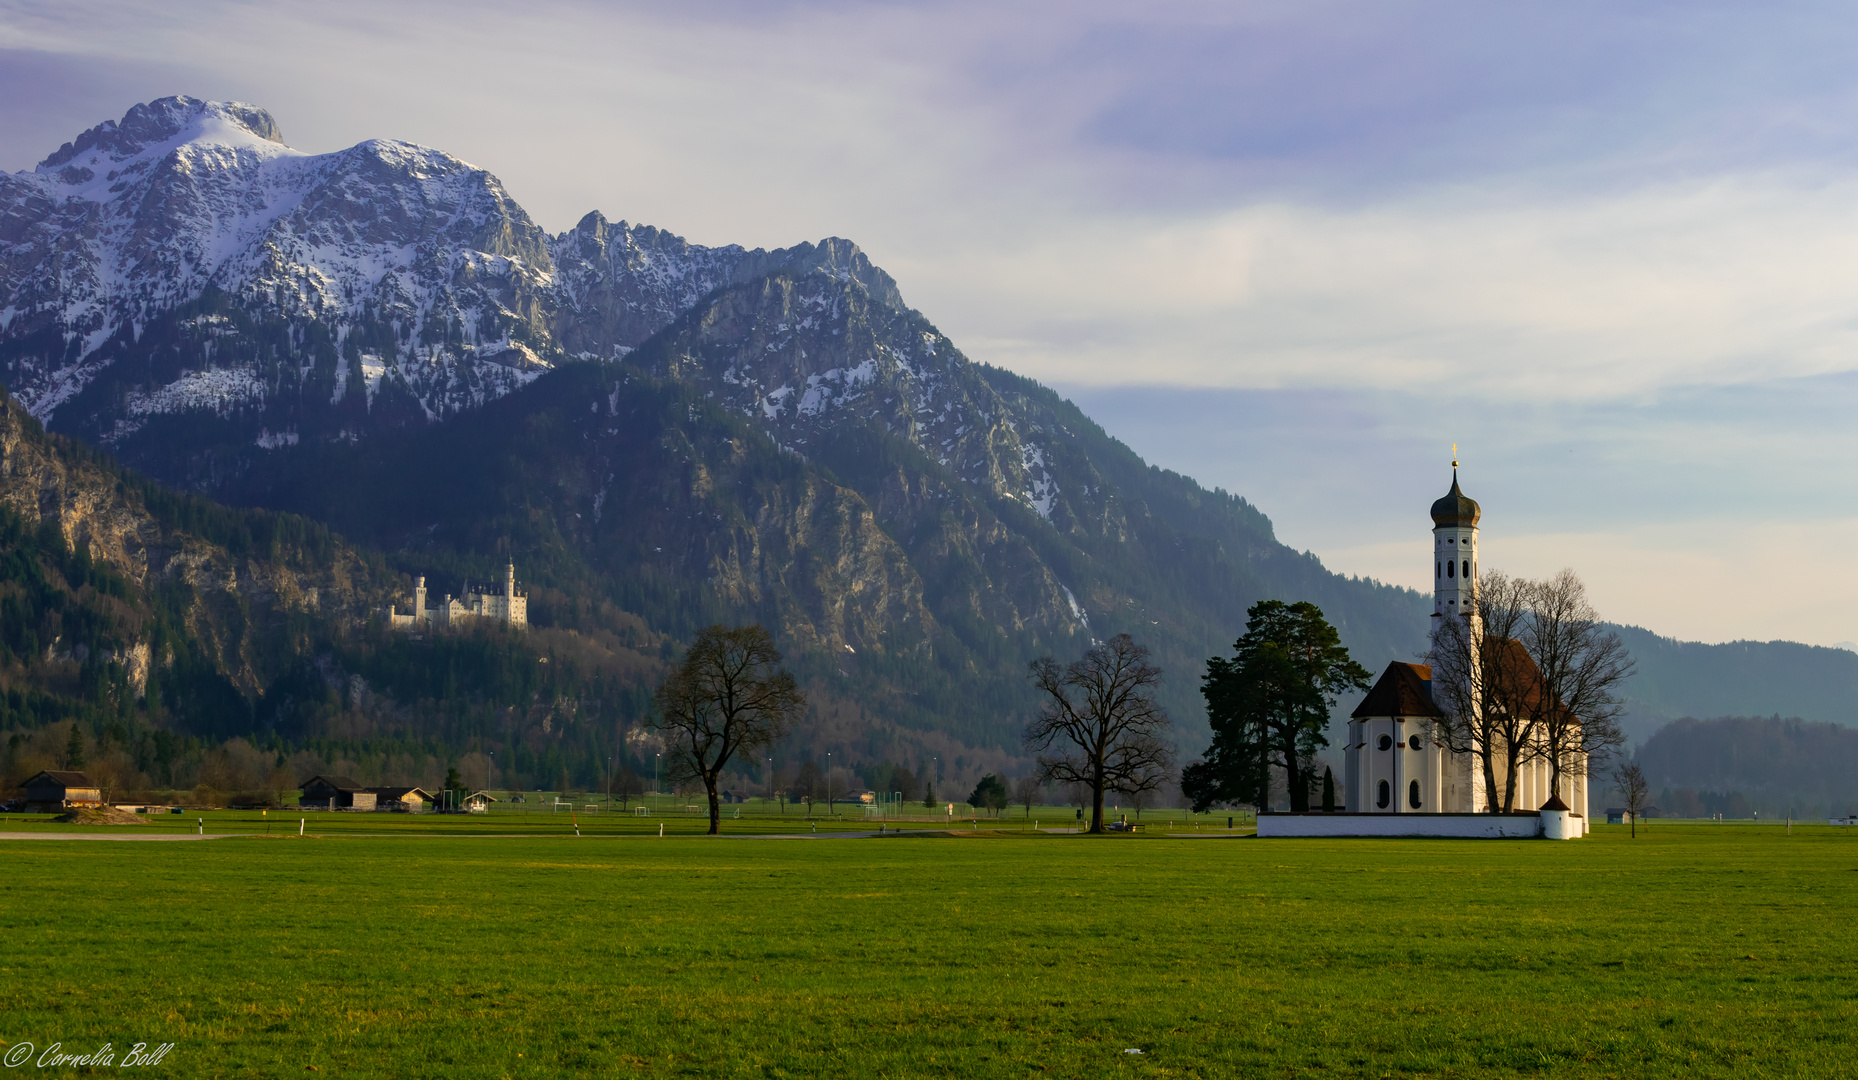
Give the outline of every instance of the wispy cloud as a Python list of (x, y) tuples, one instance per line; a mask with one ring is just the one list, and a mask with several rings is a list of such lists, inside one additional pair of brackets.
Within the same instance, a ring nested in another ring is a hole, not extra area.
[[(1811, 641), (1858, 637), (1858, 590), (1780, 606), (1725, 580), (1757, 552), (1762, 521), (1832, 545), (1858, 513), (1846, 430), (1858, 302), (1847, 268), (1858, 262), (1857, 22), (1844, 4), (1407, 2), (1101, 3), (531, 3), (267, 3), (0, 2), (0, 166), (26, 168), (64, 139), (139, 100), (174, 92), (252, 100), (274, 111), (295, 146), (324, 151), (382, 135), (437, 145), (496, 172), (545, 227), (563, 230), (590, 209), (671, 228), (701, 242), (777, 245), (834, 234), (856, 238), (969, 353), (1083, 394), (1144, 453), (1257, 498), (1288, 536), (1345, 568), (1405, 579), (1379, 552), (1432, 496), (1448, 442), (1475, 445), (1491, 511), (1596, 578), (1596, 594), (1659, 631), (1715, 637), (1785, 618)], [(1576, 519), (1598, 503), (1620, 509), (1650, 556), (1619, 576)], [(1293, 484), (1278, 482), (1285, 447), (1301, 447)], [(1725, 598), (1708, 612), (1692, 602), (1701, 579)]]

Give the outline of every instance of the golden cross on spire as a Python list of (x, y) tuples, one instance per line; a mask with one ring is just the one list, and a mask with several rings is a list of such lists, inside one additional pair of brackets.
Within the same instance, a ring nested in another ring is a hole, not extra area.
[(1458, 448), (1455, 442), (1452, 449), (1452, 467), (1455, 469), (1459, 467), (1458, 454)]

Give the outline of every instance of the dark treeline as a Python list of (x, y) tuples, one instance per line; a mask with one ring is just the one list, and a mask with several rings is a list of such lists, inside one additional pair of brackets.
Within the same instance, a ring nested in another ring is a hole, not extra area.
[(1772, 716), (1677, 720), (1656, 732), (1638, 750), (1636, 759), (1646, 773), (1654, 803), (1665, 816), (1747, 818), (1759, 813), (1763, 818), (1843, 816), (1858, 811), (1858, 728)]

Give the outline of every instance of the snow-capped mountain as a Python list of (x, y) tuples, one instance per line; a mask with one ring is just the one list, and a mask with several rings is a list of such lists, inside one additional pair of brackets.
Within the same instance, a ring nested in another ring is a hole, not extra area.
[(508, 196), (494, 175), (442, 152), (397, 141), (372, 140), (334, 154), (308, 155), (288, 147), (271, 115), (253, 106), (176, 97), (149, 102), (80, 135), (28, 172), (0, 175), (0, 377), (37, 418), (118, 445), (158, 417), (208, 414), (228, 423), (221, 440), (268, 447), (303, 437), (343, 437), (377, 425), (440, 420), (510, 392), (564, 359), (622, 356), (708, 292), (780, 268), (818, 270), (859, 282), (886, 303), (902, 306), (893, 281), (845, 240), (771, 251), (698, 247), (661, 231), (589, 215), (574, 230), (551, 239)]

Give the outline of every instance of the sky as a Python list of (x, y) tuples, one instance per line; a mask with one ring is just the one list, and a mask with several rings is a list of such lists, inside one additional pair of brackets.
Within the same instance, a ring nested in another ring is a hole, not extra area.
[(26, 169), (84, 129), (153, 97), (182, 93), (267, 107), (295, 148), (321, 153), (380, 136), (433, 145), (493, 171), (543, 228), (561, 232), (589, 211), (666, 228), (698, 243), (777, 247), (834, 235), (856, 240), (966, 355), (1049, 383), (1151, 461), (1245, 496), (1271, 516), (1280, 538), (1338, 571), (1429, 589), (1428, 504), (1447, 489), (1455, 444), (1465, 490), (1482, 503), (1484, 565), (1534, 577), (1573, 567), (1605, 617), (1687, 640), (1786, 639), (1829, 645), (1858, 637), (1858, 261), (1858, 18), (1834, 3), (1409, 2), (1021, 3), (440, 3), (0, 2), (0, 169)]

